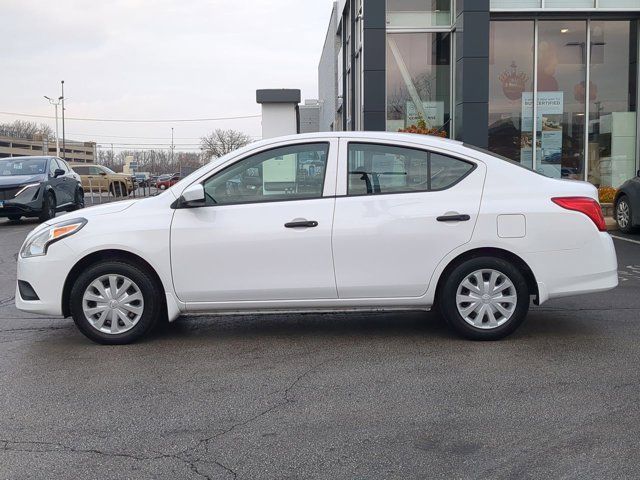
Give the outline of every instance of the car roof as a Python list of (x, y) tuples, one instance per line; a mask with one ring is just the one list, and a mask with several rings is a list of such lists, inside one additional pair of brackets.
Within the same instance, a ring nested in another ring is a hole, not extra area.
[(0, 160), (48, 160), (56, 158), (58, 158), (54, 156), (20, 156), (16, 157), (10, 157), (0, 158)]
[(337, 132), (321, 132), (298, 134), (271, 138), (258, 141), (251, 144), (255, 146), (262, 143), (267, 144), (277, 141), (281, 141), (307, 139), (313, 140), (320, 139), (339, 138), (364, 139), (377, 139), (389, 141), (410, 141), (414, 143), (420, 143), (433, 146), (445, 145), (450, 146), (454, 145), (459, 146), (463, 146), (462, 142), (456, 140), (430, 135), (425, 135), (409, 133), (373, 131), (339, 131)]

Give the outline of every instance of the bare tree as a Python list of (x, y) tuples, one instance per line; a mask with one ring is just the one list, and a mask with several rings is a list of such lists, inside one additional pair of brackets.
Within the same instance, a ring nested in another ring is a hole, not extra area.
[(226, 154), (251, 143), (252, 139), (247, 135), (241, 132), (229, 129), (229, 130), (217, 129), (206, 136), (201, 138), (201, 148), (205, 157), (208, 158), (218, 158)]
[(33, 139), (37, 136), (42, 136), (43, 138), (54, 139), (55, 137), (54, 133), (51, 127), (46, 124), (20, 120), (17, 120), (11, 123), (4, 123), (0, 124), (0, 136), (25, 139)]

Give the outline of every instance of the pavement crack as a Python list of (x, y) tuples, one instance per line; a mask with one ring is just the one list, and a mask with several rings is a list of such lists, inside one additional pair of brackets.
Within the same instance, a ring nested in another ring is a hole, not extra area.
[(57, 451), (81, 454), (91, 454), (117, 458), (126, 458), (139, 461), (159, 459), (169, 457), (169, 455), (143, 456), (126, 453), (109, 452), (96, 449), (82, 449), (69, 446), (59, 442), (33, 441), (16, 441), (1, 439), (4, 444), (3, 450), (29, 453), (48, 452), (53, 452)]
[[(303, 372), (299, 375), (283, 389), (280, 390), (282, 397), (278, 402), (243, 421), (232, 424), (231, 426), (209, 437), (200, 440), (196, 446), (182, 451), (176, 457), (189, 464), (190, 468), (197, 474), (206, 478), (210, 478), (198, 470), (196, 463), (201, 462), (212, 462), (232, 475), (234, 479), (237, 478), (237, 473), (231, 468), (214, 459), (203, 458), (203, 455), (208, 456), (209, 452), (209, 447), (212, 442), (237, 429), (247, 425), (287, 404), (294, 403), (294, 399), (291, 396), (291, 392), (302, 380), (318, 370), (326, 364), (334, 360), (334, 358), (330, 358), (314, 365)], [(198, 456), (191, 461), (184, 456), (190, 456), (194, 454)], [(203, 449), (205, 453), (197, 454), (197, 452)]]

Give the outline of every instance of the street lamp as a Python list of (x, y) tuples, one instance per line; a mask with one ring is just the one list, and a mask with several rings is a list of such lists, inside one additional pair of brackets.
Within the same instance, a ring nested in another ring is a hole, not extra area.
[(63, 98), (61, 95), (57, 100), (57, 101), (47, 96), (43, 97), (48, 100), (50, 104), (54, 106), (55, 108), (55, 114), (56, 136), (56, 157), (60, 157), (59, 135), (58, 132), (58, 107), (61, 103), (61, 101)]

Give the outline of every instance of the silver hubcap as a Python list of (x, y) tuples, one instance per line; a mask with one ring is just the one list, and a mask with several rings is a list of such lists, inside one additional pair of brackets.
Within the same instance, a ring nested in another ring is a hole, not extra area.
[(617, 210), (617, 221), (620, 227), (626, 228), (629, 223), (630, 217), (629, 206), (626, 201), (622, 201), (618, 203)]
[(138, 286), (132, 280), (122, 275), (110, 274), (99, 277), (90, 284), (85, 291), (82, 303), (84, 315), (92, 327), (103, 333), (110, 334), (121, 334), (131, 329), (139, 322), (144, 310), (144, 302), (142, 294)]
[(472, 272), (461, 282), (457, 290), (456, 301), (458, 312), (467, 323), (477, 328), (484, 329), (492, 329), (501, 326), (511, 318), (517, 305), (517, 294), (514, 284), (506, 275), (499, 271), (491, 269), (483, 269)]

